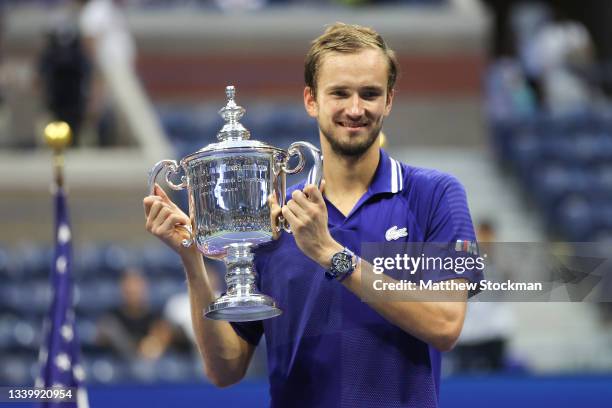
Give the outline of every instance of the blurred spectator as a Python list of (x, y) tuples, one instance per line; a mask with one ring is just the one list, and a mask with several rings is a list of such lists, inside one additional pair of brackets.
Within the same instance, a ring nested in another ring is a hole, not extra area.
[(569, 114), (581, 111), (588, 108), (591, 104), (594, 93), (589, 84), (579, 73), (586, 71), (594, 64), (593, 53), (593, 46), (589, 33), (581, 23), (556, 16), (554, 20), (545, 21), (539, 29), (529, 35), (524, 36), (530, 39), (524, 41), (524, 64), (530, 77), (538, 83), (538, 88), (542, 90), (542, 101), (547, 109), (554, 114)]
[(560, 114), (572, 113), (589, 108), (593, 97), (601, 98), (601, 91), (612, 82), (604, 69), (611, 60), (612, 43), (609, 39), (610, 26), (606, 17), (612, 15), (612, 5), (609, 1), (589, 0), (585, 3), (567, 0), (559, 1), (545, 0), (535, 1), (513, 0), (483, 0), (490, 8), (494, 14), (491, 54), (494, 58), (505, 57), (515, 57), (520, 60), (527, 78), (540, 103), (553, 113)]
[(121, 114), (121, 118), (126, 120), (130, 133), (140, 141), (141, 146), (147, 147), (152, 144), (164, 144), (166, 139), (156, 114), (140, 82), (135, 69), (136, 49), (135, 42), (122, 9), (123, 0), (77, 0), (80, 7), (80, 28), (88, 53), (95, 62), (97, 73), (90, 110), (94, 118), (98, 118), (100, 124), (98, 134), (100, 147), (127, 143), (118, 136), (118, 127), (114, 116), (115, 111)]
[(496, 120), (503, 120), (520, 118), (533, 114), (537, 109), (535, 97), (531, 89), (528, 85), (520, 66), (515, 60), (508, 58), (502, 58), (491, 65), (486, 80), (486, 105), (490, 117)]
[(80, 7), (79, 27), (88, 55), (94, 62), (97, 69), (94, 79), (92, 96), (88, 111), (93, 123), (97, 126), (97, 134), (100, 146), (104, 147), (111, 146), (117, 143), (116, 138), (117, 128), (116, 117), (111, 98), (112, 90), (108, 87), (109, 75), (108, 64), (113, 63), (131, 70), (135, 59), (135, 45), (124, 16), (113, 0), (76, 0)]
[(123, 304), (117, 309), (111, 311), (102, 317), (98, 325), (98, 336), (100, 344), (108, 347), (118, 354), (127, 359), (137, 357), (151, 360), (155, 360), (162, 356), (172, 344), (174, 339), (172, 327), (163, 319), (160, 314), (150, 309), (148, 301), (148, 284), (143, 275), (138, 270), (128, 269), (122, 277), (120, 284)]
[(87, 47), (97, 63), (102, 64), (116, 63), (121, 64), (131, 64), (135, 63), (136, 49), (134, 40), (131, 34), (125, 17), (120, 8), (120, 0), (77, 0), (81, 6), (80, 23), (80, 28), (83, 36), (86, 40)]
[[(512, 311), (507, 303), (497, 301), (483, 302), (473, 301), (467, 303), (467, 310), (463, 328), (458, 344), (452, 352), (454, 360), (454, 370), (463, 373), (485, 373), (501, 371), (505, 368), (507, 347), (514, 325), (514, 320)], [(479, 244), (488, 243), (495, 244), (495, 226), (489, 221), (481, 221), (477, 227), (477, 236)], [(499, 270), (501, 265), (488, 261), (485, 277), (490, 280), (498, 280), (505, 272)], [(489, 261), (497, 257), (491, 257), (494, 247), (489, 245), (487, 250)]]
[(55, 27), (46, 35), (46, 44), (40, 57), (39, 64), (39, 73), (42, 85), (43, 97), (46, 106), (54, 120), (61, 120), (66, 122), (70, 125), (73, 135), (73, 145), (78, 146), (80, 142), (79, 137), (82, 123), (85, 117), (87, 103), (91, 82), (91, 67), (90, 62), (82, 46), (81, 38), (77, 29), (68, 25)]

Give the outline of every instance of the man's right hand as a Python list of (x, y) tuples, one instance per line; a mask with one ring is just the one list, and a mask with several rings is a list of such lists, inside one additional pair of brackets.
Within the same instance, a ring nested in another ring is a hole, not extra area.
[(182, 242), (185, 239), (189, 239), (189, 235), (186, 230), (177, 225), (191, 225), (189, 217), (175, 204), (171, 201), (167, 195), (159, 185), (155, 184), (154, 194), (144, 198), (143, 202), (146, 221), (146, 229), (175, 251), (180, 255), (184, 255), (193, 251), (195, 245), (189, 248), (183, 247)]

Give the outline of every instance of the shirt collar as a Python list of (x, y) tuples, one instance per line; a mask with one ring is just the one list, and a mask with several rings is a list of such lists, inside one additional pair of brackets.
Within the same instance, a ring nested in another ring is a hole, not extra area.
[(382, 149), (380, 149), (379, 163), (375, 172), (374, 177), (368, 191), (370, 194), (385, 193), (396, 193), (402, 190), (404, 186), (403, 168), (399, 162), (391, 157)]
[[(381, 148), (379, 151), (379, 162), (372, 181), (368, 190), (369, 195), (381, 193), (396, 193), (402, 190), (404, 186), (403, 168), (399, 162), (391, 157)], [(303, 183), (302, 188), (307, 184), (314, 182), (313, 177), (313, 171), (311, 170)]]

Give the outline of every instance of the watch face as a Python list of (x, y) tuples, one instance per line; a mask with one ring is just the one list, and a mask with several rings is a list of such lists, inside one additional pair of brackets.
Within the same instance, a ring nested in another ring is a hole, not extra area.
[(352, 266), (352, 258), (350, 255), (343, 252), (340, 252), (335, 254), (332, 258), (332, 268), (338, 273), (343, 274), (349, 272)]

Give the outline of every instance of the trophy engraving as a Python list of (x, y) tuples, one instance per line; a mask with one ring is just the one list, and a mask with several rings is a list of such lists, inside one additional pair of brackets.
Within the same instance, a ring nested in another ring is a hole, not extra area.
[[(287, 151), (250, 138), (250, 132), (238, 121), (245, 113), (245, 109), (235, 103), (235, 86), (226, 86), (227, 103), (219, 112), (226, 122), (217, 135), (218, 142), (211, 144), (185, 157), (178, 162), (171, 160), (161, 160), (150, 171), (148, 183), (152, 194), (158, 174), (165, 171), (165, 180), (168, 186), (175, 190), (187, 189), (189, 197), (189, 214), (193, 225), (182, 226), (189, 232), (190, 238), (183, 241), (184, 246), (196, 245), (199, 251), (205, 256), (224, 260), (227, 270), (225, 278), (227, 286), (227, 292), (210, 305), (204, 313), (207, 318), (239, 322), (265, 319), (277, 316), (282, 313), (272, 298), (259, 292), (256, 286), (256, 275), (252, 250), (255, 246), (273, 240), (273, 232), (270, 220), (270, 211), (267, 201), (269, 195), (275, 193), (281, 206), (285, 205), (286, 187), (286, 175), (301, 172), (306, 162), (302, 149), (309, 151), (314, 158), (313, 179), (318, 186), (322, 175), (322, 162), (319, 149), (307, 142), (294, 142)], [(294, 156), (298, 157), (298, 164), (292, 168), (288, 167), (289, 159)], [(289, 233), (291, 232), (285, 220), (281, 218), (279, 222), (280, 227)], [(174, 184), (171, 177), (183, 173), (180, 184)]]

